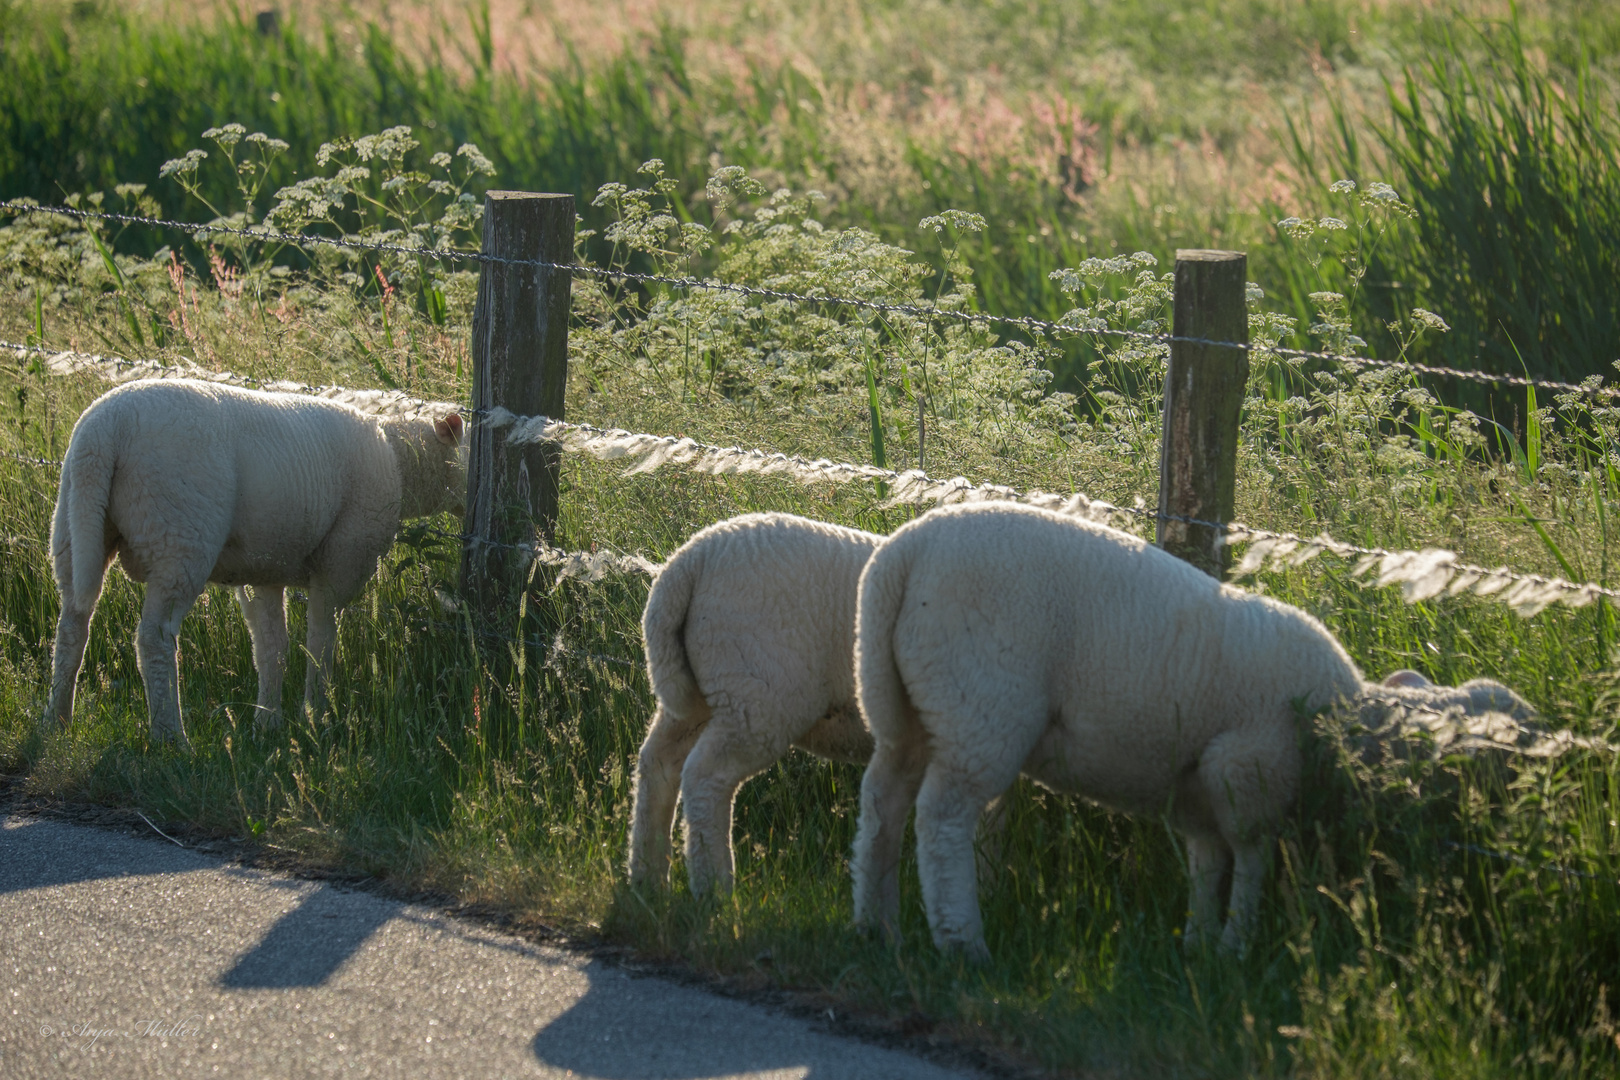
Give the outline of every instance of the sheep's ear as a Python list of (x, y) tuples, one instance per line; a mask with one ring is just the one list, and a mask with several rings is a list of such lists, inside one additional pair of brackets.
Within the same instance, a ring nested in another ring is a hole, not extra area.
[(1409, 669), (1404, 669), (1392, 673), (1384, 679), (1382, 685), (1389, 687), (1425, 688), (1433, 685), (1431, 681), (1420, 673)]
[(460, 444), (464, 430), (464, 422), (461, 416), (455, 412), (448, 416), (435, 422), (435, 430), (437, 438), (446, 445), (455, 446)]

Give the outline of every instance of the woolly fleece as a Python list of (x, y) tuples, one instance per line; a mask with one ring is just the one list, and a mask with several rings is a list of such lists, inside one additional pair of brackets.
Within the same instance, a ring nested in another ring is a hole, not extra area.
[(898, 860), (907, 814), (915, 802), (919, 876), (935, 944), (986, 956), (974, 871), (973, 828), (983, 808), (1019, 775), (1133, 815), (1163, 815), (1185, 839), (1192, 891), (1187, 936), (1193, 942), (1220, 926), (1220, 881), (1233, 874), (1222, 946), (1241, 948), (1257, 917), (1266, 855), (1301, 781), (1296, 709), (1392, 701), (1446, 708), (1530, 708), (1504, 686), (1480, 679), (1454, 691), (1402, 673), (1391, 685), (1367, 684), (1345, 651), (1318, 621), (1293, 607), (1225, 585), (1134, 536), (1078, 518), (1009, 504), (970, 504), (937, 509), (898, 530), (871, 558), (860, 582), (856, 660), (859, 702), (877, 745), (863, 783), (853, 863), (857, 922), (892, 933), (899, 915)]
[(51, 534), (55, 576), (63, 605), (56, 635), (51, 694), (43, 719), (67, 724), (72, 717), (75, 683), (106, 569), (116, 556), (130, 578), (146, 585), (136, 644), (154, 739), (184, 741), (174, 647), (181, 621), (209, 581), (233, 587), (253, 637), (260, 723), (278, 723), (288, 642), (284, 605), (285, 586), (308, 588), (308, 665), (304, 705), (318, 716), (323, 710), (335, 639), (337, 611), (363, 588), (405, 517), (424, 516), (455, 507), (463, 497), (465, 472), (461, 417), (446, 408), (385, 419), (340, 402), (292, 393), (270, 393), (193, 380), (146, 380), (122, 385), (94, 401), (75, 423), (63, 469)]

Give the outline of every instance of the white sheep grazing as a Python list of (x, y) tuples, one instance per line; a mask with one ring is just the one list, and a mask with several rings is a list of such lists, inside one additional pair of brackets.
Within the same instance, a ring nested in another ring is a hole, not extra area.
[(898, 860), (907, 814), (915, 801), (919, 876), (935, 945), (985, 957), (971, 843), (978, 814), (1022, 772), (1055, 790), (1077, 793), (1107, 807), (1139, 815), (1163, 815), (1185, 839), (1192, 895), (1186, 935), (1194, 942), (1218, 927), (1220, 880), (1234, 870), (1222, 947), (1241, 948), (1257, 917), (1266, 853), (1299, 786), (1301, 770), (1296, 704), (1312, 710), (1341, 702), (1364, 707), (1395, 701), (1422, 707), (1532, 711), (1516, 694), (1484, 679), (1452, 691), (1400, 672), (1387, 685), (1367, 683), (1334, 637), (1315, 618), (1274, 600), (1235, 589), (1128, 534), (1073, 517), (1014, 504), (969, 504), (936, 510), (903, 527), (874, 554), (860, 582), (856, 663), (860, 704), (877, 746), (864, 780), (853, 864), (856, 922), (892, 934), (899, 913)]
[(305, 706), (320, 715), (335, 641), (337, 610), (359, 593), (391, 543), (402, 517), (430, 515), (458, 504), (464, 487), (463, 424), (458, 414), (379, 417), (338, 402), (292, 393), (269, 393), (192, 380), (146, 380), (122, 385), (92, 402), (73, 427), (50, 535), (60, 602), (50, 699), (43, 720), (69, 723), (91, 616), (108, 566), (116, 554), (129, 578), (147, 584), (136, 641), (154, 739), (186, 741), (179, 706), (175, 640), (183, 618), (209, 582), (233, 586), (252, 636), (260, 723), (278, 723), (288, 642), (283, 587), (304, 586), (309, 592)]
[(748, 514), (709, 526), (695, 534), (667, 561), (652, 585), (642, 620), (650, 682), (658, 703), (636, 767), (629, 860), (631, 884), (660, 884), (668, 879), (671, 831), (678, 794), (684, 805), (687, 871), (693, 893), (730, 889), (733, 879), (732, 800), (743, 781), (773, 764), (795, 745), (825, 758), (856, 763), (868, 761), (873, 746), (855, 705), (853, 655), (856, 594), (860, 573), (882, 536), (783, 514)]

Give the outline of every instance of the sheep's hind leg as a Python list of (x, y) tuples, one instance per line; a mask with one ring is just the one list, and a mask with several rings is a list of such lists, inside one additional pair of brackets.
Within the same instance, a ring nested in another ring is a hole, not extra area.
[(983, 962), (990, 958), (984, 940), (978, 895), (977, 868), (974, 843), (976, 829), (987, 805), (1016, 779), (1017, 769), (992, 771), (955, 769), (936, 754), (928, 769), (918, 794), (916, 826), (919, 876), (933, 940), (940, 950), (963, 949), (972, 961)]
[(280, 587), (241, 587), (234, 590), (252, 639), (255, 667), (258, 675), (257, 724), (262, 728), (280, 727), (282, 692), (289, 644), (284, 605), (284, 589)]
[(163, 582), (153, 578), (148, 580), (137, 635), (137, 654), (147, 696), (152, 738), (158, 741), (176, 741), (183, 749), (189, 746), (183, 726), (179, 698), (179, 684), (176, 661), (177, 635), (184, 617), (202, 591), (203, 583)]
[(988, 961), (979, 902), (974, 843), (976, 829), (988, 804), (1010, 788), (1041, 737), (1049, 711), (1042, 699), (1004, 691), (998, 697), (989, 693), (967, 709), (929, 718), (924, 725), (933, 735), (930, 761), (915, 803), (919, 878), (934, 944), (942, 950), (962, 948), (973, 962)]
[(702, 732), (709, 716), (708, 706), (699, 701), (695, 716), (676, 716), (661, 705), (656, 710), (646, 738), (639, 752), (635, 775), (628, 870), (629, 880), (633, 886), (667, 884), (671, 850), (671, 834), (683, 766), (694, 742)]
[(756, 721), (752, 723), (730, 710), (716, 710), (687, 758), (682, 771), (681, 795), (684, 806), (686, 862), (691, 892), (700, 896), (713, 889), (725, 894), (733, 888), (734, 870), (731, 842), (733, 801), (741, 782), (770, 766), (789, 750), (792, 739), (780, 730), (782, 725)]
[(53, 655), (51, 694), (41, 722), (46, 724), (54, 721), (65, 728), (71, 720), (74, 706), (76, 683), (88, 639), (88, 632), (93, 608), (81, 611), (75, 607), (68, 590), (64, 590), (61, 611), (57, 626)]
[[(53, 721), (65, 727), (70, 723), (73, 712), (77, 677), (81, 668), (93, 611), (101, 590), (102, 578), (98, 578), (93, 589), (77, 588), (73, 576), (73, 549), (67, 538), (72, 534), (67, 514), (71, 484), (71, 471), (64, 471), (52, 531), (52, 540), (60, 545), (53, 553), (53, 564), (61, 605), (53, 649), (51, 693), (41, 721), (47, 724)], [(90, 604), (81, 610), (73, 598), (87, 592), (92, 598)], [(108, 555), (104, 550), (102, 557), (103, 578)]]
[(879, 739), (861, 785), (861, 804), (851, 868), (854, 887), (854, 916), (857, 927), (879, 931), (891, 944), (899, 938), (899, 864), (906, 823), (928, 765), (928, 744), (922, 728), (911, 717), (900, 740)]

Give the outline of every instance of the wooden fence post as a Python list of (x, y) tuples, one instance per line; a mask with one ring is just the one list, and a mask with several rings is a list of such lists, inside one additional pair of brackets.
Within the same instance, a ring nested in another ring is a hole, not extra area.
[[(472, 331), (473, 405), (479, 411), (501, 406), (517, 415), (562, 418), (567, 371), (567, 334), (570, 311), (571, 271), (485, 261), (480, 274)], [(506, 429), (487, 426), (480, 415), (472, 423), (461, 574), (463, 592), (482, 621), (494, 620), (514, 597), (530, 558), (515, 545), (553, 539), (557, 510), (560, 457), (557, 447), (543, 443), (507, 444)], [(490, 191), (485, 198), (482, 253), (506, 259), (537, 260), (566, 265), (573, 261), (575, 203), (572, 195)]]
[[(1218, 529), (1163, 518), (1165, 514), (1223, 523), (1233, 520), (1239, 420), (1249, 372), (1247, 349), (1172, 340), (1164, 394), (1157, 545), (1220, 578), (1229, 560)], [(1177, 250), (1174, 281), (1173, 336), (1247, 345), (1249, 340), (1246, 301), (1246, 254), (1212, 250)]]

